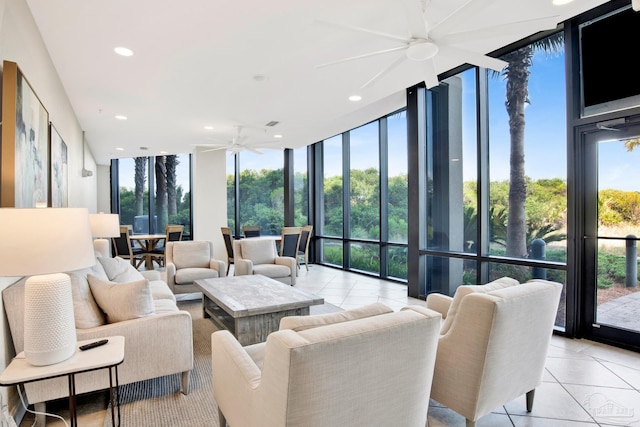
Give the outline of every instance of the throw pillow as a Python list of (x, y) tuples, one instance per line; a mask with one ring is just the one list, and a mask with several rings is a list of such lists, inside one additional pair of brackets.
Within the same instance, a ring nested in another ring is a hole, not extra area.
[(145, 278), (129, 261), (119, 257), (110, 258), (102, 257), (97, 259), (104, 268), (109, 280), (118, 283), (125, 283), (142, 280)]
[(70, 278), (71, 283), (75, 325), (79, 329), (88, 329), (106, 324), (104, 314), (97, 304), (91, 292), (87, 277), (90, 274), (103, 280), (109, 280), (101, 264), (97, 262), (94, 266), (78, 270), (67, 272)]
[(129, 283), (116, 283), (102, 280), (89, 274), (88, 279), (91, 290), (96, 301), (99, 306), (106, 314), (108, 323), (113, 323), (137, 318), (146, 317), (154, 314), (154, 305), (149, 284), (149, 282), (145, 279)]

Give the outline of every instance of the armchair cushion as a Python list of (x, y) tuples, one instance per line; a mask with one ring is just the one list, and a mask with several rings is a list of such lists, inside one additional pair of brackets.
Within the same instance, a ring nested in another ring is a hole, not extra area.
[(520, 284), (517, 280), (507, 277), (503, 277), (483, 285), (468, 285), (460, 286), (457, 288), (450, 306), (442, 325), (441, 334), (446, 334), (449, 330), (455, 318), (461, 302), (465, 296), (471, 293), (487, 293), (496, 290)]
[(219, 277), (218, 271), (208, 268), (182, 268), (175, 271), (175, 283), (179, 285), (182, 284), (190, 284), (199, 279), (215, 278)]
[(114, 323), (126, 320), (150, 316), (155, 313), (154, 304), (149, 283), (145, 278), (141, 280), (129, 283), (119, 283), (102, 280), (92, 275), (88, 275), (88, 280), (93, 294), (99, 306), (106, 314), (108, 323)]
[(274, 243), (273, 241), (264, 239), (257, 239), (253, 240), (245, 240), (240, 242), (242, 249), (242, 258), (250, 260), (253, 262), (254, 266), (258, 264), (274, 264), (277, 255)]
[(296, 331), (300, 331), (321, 326), (350, 321), (393, 312), (391, 308), (381, 303), (375, 303), (348, 310), (332, 313), (310, 316), (291, 316), (283, 317), (280, 321), (279, 330), (290, 329)]
[(210, 261), (213, 257), (210, 251), (210, 246), (208, 241), (193, 241), (186, 245), (173, 245), (173, 262), (177, 269), (196, 268), (201, 268), (208, 269), (210, 265)]

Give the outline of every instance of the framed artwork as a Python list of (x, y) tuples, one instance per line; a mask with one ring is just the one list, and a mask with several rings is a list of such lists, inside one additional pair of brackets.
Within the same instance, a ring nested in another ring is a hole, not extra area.
[(2, 83), (2, 143), (0, 149), (1, 172), (0, 179), (0, 207), (34, 207), (49, 204), (49, 126), (48, 113), (15, 62), (4, 61)]
[(50, 172), (51, 189), (50, 193), (51, 197), (51, 201), (50, 206), (55, 208), (58, 207), (68, 207), (68, 165), (67, 146), (55, 128), (53, 124), (50, 124), (50, 147), (51, 167)]

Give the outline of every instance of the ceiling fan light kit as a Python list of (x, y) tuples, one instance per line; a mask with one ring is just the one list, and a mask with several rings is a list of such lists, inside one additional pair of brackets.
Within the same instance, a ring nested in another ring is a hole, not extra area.
[(439, 49), (437, 45), (431, 41), (422, 39), (418, 39), (410, 43), (406, 51), (406, 55), (408, 59), (415, 61), (424, 61), (433, 58), (438, 53)]

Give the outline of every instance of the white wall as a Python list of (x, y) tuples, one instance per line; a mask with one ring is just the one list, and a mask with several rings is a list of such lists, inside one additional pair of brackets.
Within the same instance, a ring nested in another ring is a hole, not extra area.
[(194, 240), (208, 240), (213, 242), (215, 258), (226, 261), (227, 254), (220, 228), (227, 225), (226, 165), (226, 150), (202, 152), (203, 149), (197, 149), (193, 156), (193, 187), (192, 191)]
[[(0, 0), (0, 62), (6, 60), (16, 63), (34, 90), (49, 113), (49, 119), (54, 125), (68, 147), (69, 177), (69, 207), (86, 207), (91, 212), (96, 212), (97, 197), (96, 192), (96, 175), (87, 179), (81, 176), (82, 164), (82, 130), (34, 21), (25, 0)], [(0, 318), (0, 369), (4, 369), (12, 356), (12, 346), (4, 314)], [(9, 407), (12, 412), (17, 408), (17, 395), (14, 389), (2, 387), (0, 391), (4, 403), (9, 401)], [(95, 171), (95, 162), (91, 153), (87, 151), (85, 157), (87, 168)], [(15, 279), (0, 278), (0, 291)]]

